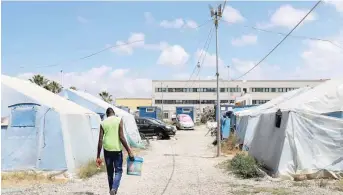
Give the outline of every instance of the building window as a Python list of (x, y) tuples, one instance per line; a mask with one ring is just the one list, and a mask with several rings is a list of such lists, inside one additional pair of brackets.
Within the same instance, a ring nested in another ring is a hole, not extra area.
[(155, 108), (146, 108), (146, 112), (154, 112), (155, 110)]
[(166, 92), (167, 91), (166, 88), (162, 88), (161, 91), (162, 92)]
[(155, 104), (162, 104), (162, 100), (155, 100)]
[(226, 92), (226, 88), (220, 88), (220, 92)]
[(252, 100), (252, 104), (257, 105), (263, 104), (269, 101), (270, 100)]
[(169, 113), (168, 112), (164, 112), (163, 115), (164, 120), (165, 119), (169, 119)]
[(271, 92), (276, 92), (276, 88), (271, 88)]
[(228, 103), (230, 101), (228, 100), (220, 100), (221, 103)]
[(36, 105), (34, 105), (30, 104), (32, 105), (14, 105), (9, 108), (13, 109), (11, 111), (11, 118), (10, 116), (11, 122), (10, 121), (11, 127), (35, 127), (36, 120), (36, 116), (37, 110)]

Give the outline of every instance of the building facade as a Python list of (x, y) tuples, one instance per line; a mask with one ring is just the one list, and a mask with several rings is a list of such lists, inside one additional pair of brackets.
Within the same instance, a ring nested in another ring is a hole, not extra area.
[[(216, 103), (216, 80), (196, 80), (192, 81), (188, 80), (152, 80), (152, 105), (160, 107), (163, 111), (163, 115), (165, 119), (170, 119), (175, 113), (176, 106), (193, 106), (196, 113), (196, 117), (199, 117), (203, 109), (208, 106), (214, 106)], [(286, 92), (299, 88), (308, 86), (313, 87), (327, 80), (248, 80), (244, 81), (240, 80), (235, 81), (221, 80), (219, 82), (220, 91), (219, 95), (221, 104), (233, 104), (245, 96), (249, 96), (250, 101), (244, 103), (245, 105), (256, 104), (256, 105), (265, 103), (270, 100)]]
[(116, 105), (123, 106), (125, 106), (129, 108), (133, 112), (138, 110), (137, 107), (146, 106), (151, 106), (152, 104), (152, 99), (150, 98), (117, 98), (115, 99)]

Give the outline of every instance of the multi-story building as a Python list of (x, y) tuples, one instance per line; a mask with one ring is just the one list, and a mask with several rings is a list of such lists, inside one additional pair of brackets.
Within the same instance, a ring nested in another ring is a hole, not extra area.
[[(165, 119), (171, 118), (171, 117), (175, 112), (177, 106), (194, 106), (197, 116), (199, 116), (203, 109), (208, 106), (215, 106), (217, 97), (216, 94), (216, 80), (196, 80), (192, 81), (186, 80), (152, 80), (152, 105), (161, 107)], [(221, 80), (219, 82), (220, 91), (219, 95), (221, 104), (233, 104), (244, 95), (249, 94), (251, 101), (245, 104), (262, 104), (286, 92), (299, 88), (307, 86), (312, 87), (317, 85), (327, 80), (245, 80), (247, 81), (239, 80), (235, 81)]]

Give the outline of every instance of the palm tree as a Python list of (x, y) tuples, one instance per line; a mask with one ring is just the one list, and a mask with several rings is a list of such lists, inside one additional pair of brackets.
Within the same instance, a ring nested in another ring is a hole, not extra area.
[(70, 89), (74, 90), (78, 90), (77, 89), (75, 86), (71, 86)]
[(113, 99), (112, 100), (112, 95), (111, 95), (106, 91), (101, 91), (103, 92), (99, 93), (99, 95), (104, 101), (108, 103), (112, 103)]
[(36, 74), (38, 75), (34, 75), (31, 79), (28, 79), (33, 83), (37, 84), (37, 85), (45, 88), (46, 85), (48, 85), (49, 81), (48, 79), (44, 78), (45, 77), (39, 74)]
[(43, 88), (45, 88), (50, 91), (56, 94), (61, 92), (62, 88), (62, 86), (58, 83), (54, 81), (50, 82), (48, 82), (50, 83)]

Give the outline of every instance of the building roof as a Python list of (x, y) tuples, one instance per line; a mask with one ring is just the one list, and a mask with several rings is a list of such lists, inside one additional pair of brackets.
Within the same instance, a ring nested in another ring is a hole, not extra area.
[[(230, 82), (323, 82), (331, 79), (316, 79), (314, 80), (237, 80), (229, 81)], [(217, 81), (215, 79), (209, 80), (190, 80), (184, 79), (186, 80), (152, 80), (152, 82), (189, 82), (193, 81), (196, 82), (213, 82)], [(225, 79), (219, 79), (219, 81), (224, 81), (226, 82), (229, 80)]]
[[(54, 109), (59, 112), (63, 113), (74, 114), (95, 114), (95, 113), (70, 101), (67, 100), (37, 85), (30, 82), (30, 81), (4, 75), (1, 75), (1, 84), (18, 92), (26, 96), (40, 104)], [(26, 103), (24, 102), (17, 102), (20, 103)], [(11, 105), (6, 105), (9, 106)]]

